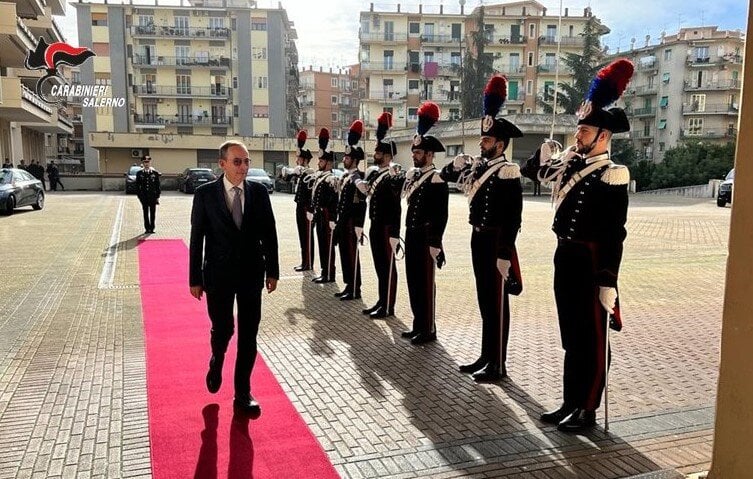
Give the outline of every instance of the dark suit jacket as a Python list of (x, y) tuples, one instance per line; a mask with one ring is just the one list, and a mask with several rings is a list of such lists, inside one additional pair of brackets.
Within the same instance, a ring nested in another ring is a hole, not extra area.
[(236, 227), (226, 202), (223, 186), (223, 175), (214, 181), (198, 187), (195, 192), (191, 217), (190, 258), (190, 286), (202, 286), (206, 292), (221, 289), (263, 288), (265, 277), (279, 279), (278, 246), (275, 221), (268, 193), (262, 184), (245, 181), (244, 188), (245, 203), (241, 230)]

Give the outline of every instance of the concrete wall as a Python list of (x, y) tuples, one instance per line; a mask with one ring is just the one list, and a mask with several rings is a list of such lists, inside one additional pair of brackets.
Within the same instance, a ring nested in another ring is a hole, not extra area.
[(639, 194), (665, 195), (670, 196), (679, 196), (697, 198), (715, 198), (722, 180), (710, 180), (707, 185), (697, 185), (663, 189), (643, 191)]

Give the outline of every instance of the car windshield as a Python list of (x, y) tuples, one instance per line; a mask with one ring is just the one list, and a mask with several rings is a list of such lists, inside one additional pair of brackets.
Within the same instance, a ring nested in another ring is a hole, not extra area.
[(734, 174), (735, 170), (733, 168), (727, 175), (725, 179), (728, 180), (734, 180)]
[(7, 170), (3, 170), (5, 171), (0, 171), (0, 185), (4, 184), (8, 184), (11, 183), (12, 179), (12, 173)]
[(131, 166), (129, 170), (128, 175), (133, 176), (135, 176), (139, 170), (143, 169), (139, 166)]
[(198, 178), (212, 178), (215, 176), (214, 175), (211, 170), (192, 170), (190, 173), (191, 176)]
[(268, 176), (265, 170), (258, 168), (252, 168), (248, 170), (247, 176), (259, 177), (263, 177), (268, 178)]

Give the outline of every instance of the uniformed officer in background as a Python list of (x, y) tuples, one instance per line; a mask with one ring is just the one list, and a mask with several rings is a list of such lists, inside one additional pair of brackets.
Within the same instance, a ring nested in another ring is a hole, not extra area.
[(331, 149), (331, 145), (328, 128), (321, 128), (319, 135), (318, 170), (313, 181), (311, 212), (315, 223), (320, 255), (321, 275), (311, 280), (316, 283), (329, 283), (335, 281), (335, 260), (333, 231), (335, 227), (335, 223), (338, 197), (337, 196), (338, 180), (331, 171), (335, 162), (335, 154)]
[(142, 158), (142, 169), (137, 172), (136, 177), (136, 182), (137, 196), (142, 206), (145, 232), (147, 234), (155, 232), (155, 225), (156, 207), (159, 203), (159, 198), (161, 194), (160, 174), (156, 169), (152, 168), (152, 157), (145, 154)]
[(304, 148), (308, 133), (304, 130), (300, 130), (297, 136), (297, 145), (296, 168), (283, 168), (281, 174), (283, 179), (294, 182), (294, 201), (296, 205), (295, 214), (301, 254), (301, 263), (293, 269), (298, 272), (313, 270), (313, 254), (314, 246), (313, 223), (307, 218), (307, 214), (311, 209), (311, 192), (313, 184), (312, 180), (313, 170), (308, 167), (312, 156), (310, 150)]

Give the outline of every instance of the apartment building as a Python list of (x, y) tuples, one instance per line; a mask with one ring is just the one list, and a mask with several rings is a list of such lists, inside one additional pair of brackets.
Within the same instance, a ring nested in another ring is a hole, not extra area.
[(178, 172), (187, 167), (208, 166), (216, 163), (218, 145), (225, 139), (264, 139), (270, 150), (251, 152), (254, 165), (273, 171), (276, 163), (288, 163), (288, 151), (295, 147), (289, 142), (268, 140), (292, 137), (298, 125), (296, 31), (283, 8), (259, 8), (252, 0), (198, 0), (164, 4), (157, 0), (152, 5), (77, 2), (79, 43), (92, 49), (97, 56), (80, 66), (83, 85), (106, 85), (111, 99), (125, 99), (124, 106), (83, 107), (81, 113), (86, 171), (109, 173), (122, 171), (143, 154), (151, 154), (162, 172)]
[(644, 46), (637, 48), (632, 43), (630, 51), (613, 56), (630, 58), (635, 64), (636, 71), (623, 99), (631, 120), (632, 130), (630, 136), (640, 158), (661, 162), (665, 151), (683, 141), (699, 141), (715, 143), (733, 142), (737, 134), (744, 48), (744, 35), (739, 31), (718, 30), (716, 26), (682, 28), (674, 35), (661, 35), (658, 44), (650, 45), (650, 37), (646, 37)]
[(25, 66), (25, 59), (30, 50), (34, 50), (40, 38), (44, 38), (47, 43), (66, 41), (52, 16), (64, 14), (65, 4), (62, 0), (24, 0), (8, 1), (0, 0), (0, 160), (7, 158), (16, 166), (23, 159), (27, 165), (32, 159), (45, 164), (48, 158), (55, 159), (60, 149), (66, 147), (65, 138), (73, 132), (73, 125), (68, 116), (65, 105), (45, 102), (35, 91), (37, 80), (44, 74), (37, 70), (28, 70)]
[[(360, 12), (360, 61), (363, 76), (367, 78), (367, 96), (362, 100), (364, 121), (373, 125), (381, 111), (392, 111), (396, 127), (414, 126), (417, 121), (417, 109), (424, 100), (437, 101), (442, 111), (441, 121), (462, 117), (460, 95), (462, 87), (460, 74), (466, 50), (473, 47), (470, 41), (472, 33), (478, 31), (479, 7), (466, 16), (462, 5), (459, 13), (444, 13), (443, 6), (431, 14), (420, 4), (417, 12), (402, 12), (399, 4), (395, 11), (375, 11), (372, 3), (369, 11)], [(583, 53), (583, 30), (588, 20), (594, 20), (599, 35), (610, 32), (592, 13), (590, 8), (585, 8), (576, 15), (568, 9), (564, 9), (560, 28), (559, 12), (549, 12), (539, 1), (524, 1), (485, 5), (483, 27), (485, 42), (484, 54), (491, 57), (494, 70), (508, 77), (507, 114), (543, 113), (544, 109), (536, 99), (551, 100), (558, 68), (560, 82), (568, 82), (573, 76), (556, 56), (559, 42), (561, 59), (567, 53)]]
[(348, 128), (353, 121), (359, 118), (359, 110), (358, 65), (346, 69), (334, 71), (330, 68), (327, 72), (321, 67), (317, 70), (312, 67), (300, 71), (300, 85), (299, 102), (301, 110), (301, 128), (306, 130), (310, 138), (317, 136), (322, 127), (330, 130), (331, 138), (340, 139), (347, 139)]

